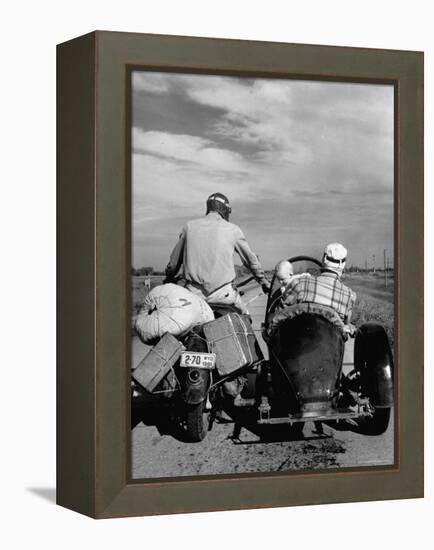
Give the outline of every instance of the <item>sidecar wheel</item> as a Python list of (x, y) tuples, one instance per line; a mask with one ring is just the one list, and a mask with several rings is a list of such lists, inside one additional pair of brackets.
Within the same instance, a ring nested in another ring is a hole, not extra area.
[(205, 437), (207, 432), (205, 425), (205, 400), (195, 405), (187, 405), (186, 416), (186, 428), (188, 437), (191, 442), (198, 442), (202, 441)]
[(359, 429), (362, 434), (367, 435), (380, 435), (386, 432), (389, 425), (391, 409), (389, 408), (376, 408), (373, 413), (372, 417), (367, 417), (363, 419), (359, 420)]
[(393, 360), (392, 353), (386, 332), (382, 326), (372, 323), (367, 323), (360, 327), (355, 343), (354, 350), (355, 369), (360, 373), (360, 388), (362, 395), (369, 398), (372, 415), (359, 419), (359, 428), (361, 433), (367, 435), (380, 435), (386, 432), (390, 421), (391, 408), (393, 404)]

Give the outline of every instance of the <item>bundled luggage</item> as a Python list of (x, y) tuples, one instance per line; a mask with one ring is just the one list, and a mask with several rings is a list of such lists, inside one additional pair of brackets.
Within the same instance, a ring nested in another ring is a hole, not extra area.
[(150, 393), (160, 393), (162, 387), (170, 393), (176, 385), (176, 372), (175, 367), (183, 351), (187, 351), (180, 340), (196, 325), (202, 325), (203, 335), (207, 342), (208, 352), (216, 354), (216, 368), (219, 376), (226, 376), (254, 363), (263, 358), (248, 316), (233, 312), (216, 319), (210, 307), (203, 299), (184, 288), (173, 284), (166, 284), (154, 288), (145, 298), (142, 309), (135, 321), (135, 328), (141, 340), (146, 344), (153, 346), (145, 357), (132, 373), (134, 380)]
[(167, 376), (185, 348), (175, 337), (167, 332), (160, 340), (148, 353), (134, 370), (132, 376), (143, 388), (152, 393), (163, 379)]
[(204, 325), (203, 330), (205, 336), (208, 343), (209, 351), (215, 353), (217, 358), (216, 367), (218, 372), (222, 377), (264, 358), (263, 357), (248, 316), (235, 313), (230, 313)]
[(144, 300), (142, 308), (135, 321), (135, 329), (141, 340), (146, 344), (154, 344), (166, 333), (176, 336), (181, 336), (187, 333), (193, 326), (202, 324), (214, 319), (214, 315), (210, 307), (203, 298), (192, 293), (183, 287), (170, 283), (158, 286), (151, 290)]

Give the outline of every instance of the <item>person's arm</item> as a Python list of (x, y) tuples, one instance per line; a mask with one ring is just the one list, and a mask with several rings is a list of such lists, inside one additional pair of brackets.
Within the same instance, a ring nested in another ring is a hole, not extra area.
[(351, 297), (347, 311), (347, 313), (344, 319), (344, 323), (347, 325), (350, 325), (353, 311), (353, 309), (357, 296), (355, 292), (351, 290)]
[(282, 302), (285, 306), (289, 306), (294, 304), (297, 302), (297, 298), (296, 287), (300, 277), (292, 277), (291, 281), (290, 281), (286, 287), (282, 297)]
[(184, 227), (179, 237), (179, 239), (171, 253), (170, 258), (165, 270), (166, 276), (166, 280), (170, 281), (170, 280), (174, 278), (178, 272), (182, 264), (183, 259), (183, 255), (185, 243), (185, 229)]
[(269, 291), (270, 285), (266, 277), (258, 258), (251, 249), (242, 231), (238, 227), (235, 245), (235, 250), (240, 257), (242, 262), (251, 272), (257, 281), (263, 288), (264, 291)]

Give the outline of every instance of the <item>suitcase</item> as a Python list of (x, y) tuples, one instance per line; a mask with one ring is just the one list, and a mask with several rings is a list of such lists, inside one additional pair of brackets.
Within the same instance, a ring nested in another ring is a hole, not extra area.
[(227, 375), (255, 362), (263, 358), (252, 327), (247, 315), (242, 315), (235, 313), (230, 313), (206, 324), (203, 327), (204, 334), (208, 343), (209, 351), (216, 354), (216, 369), (221, 376)]
[(131, 375), (143, 388), (152, 393), (163, 379), (169, 372), (178, 359), (185, 347), (172, 335), (166, 332), (159, 341), (148, 353), (135, 369)]

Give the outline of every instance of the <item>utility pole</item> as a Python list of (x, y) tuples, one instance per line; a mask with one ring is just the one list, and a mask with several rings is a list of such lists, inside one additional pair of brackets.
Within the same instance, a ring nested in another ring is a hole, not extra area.
[(368, 267), (367, 258), (365, 258), (365, 272), (369, 271), (368, 270)]
[(386, 255), (386, 251), (387, 250), (383, 249), (383, 253), (384, 267), (384, 272), (385, 286), (387, 287), (388, 282), (387, 279), (387, 272)]
[(376, 257), (374, 253), (372, 257), (373, 261), (373, 271), (374, 275), (376, 271), (375, 268), (375, 261)]

